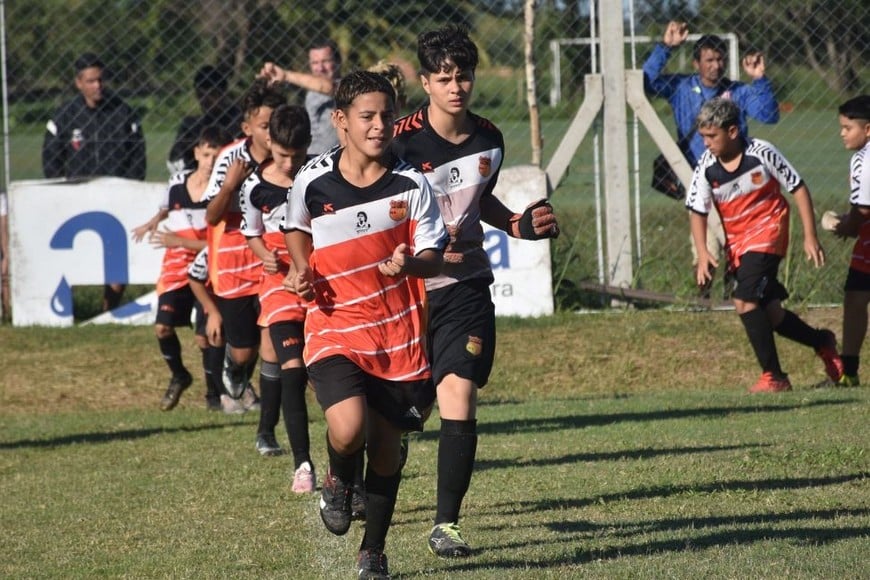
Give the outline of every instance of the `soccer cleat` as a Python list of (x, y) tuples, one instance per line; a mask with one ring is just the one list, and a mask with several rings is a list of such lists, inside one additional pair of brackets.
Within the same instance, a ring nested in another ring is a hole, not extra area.
[(222, 410), (226, 414), (233, 415), (240, 414), (244, 414), (246, 411), (240, 400), (231, 397), (223, 393), (220, 398)]
[(441, 523), (433, 527), (428, 541), (430, 551), (437, 556), (445, 558), (457, 558), (466, 557), (471, 554), (471, 549), (468, 544), (461, 536), (458, 524), (454, 523)]
[(769, 372), (764, 372), (756, 384), (748, 390), (751, 393), (780, 392), (792, 390), (792, 386), (787, 376), (775, 377), (773, 373)]
[(232, 398), (237, 399), (242, 397), (248, 384), (248, 379), (244, 367), (237, 365), (232, 361), (229, 351), (227, 349), (224, 361), (222, 375), (222, 380), (225, 390)]
[(858, 375), (849, 375), (844, 373), (837, 382), (826, 378), (825, 380), (813, 385), (813, 388), (847, 388), (860, 386), (860, 381)]
[(388, 564), (386, 555), (381, 550), (361, 550), (358, 555), (357, 563), (358, 579), (384, 579), (389, 580), (391, 577), (388, 571)]
[(319, 504), (321, 518), (326, 528), (335, 535), (343, 535), (348, 531), (351, 521), (351, 492), (352, 486), (342, 481), (332, 473), (330, 468), (324, 480)]
[(299, 468), (295, 471), (292, 484), (292, 491), (295, 493), (311, 493), (315, 491), (316, 485), (316, 477), (313, 469), (309, 462), (306, 461), (301, 464)]
[(364, 521), (366, 517), (367, 505), (367, 499), (365, 489), (360, 486), (354, 486), (352, 491), (351, 506), (351, 519), (355, 521)]
[(180, 399), (182, 392), (188, 388), (192, 383), (193, 377), (189, 373), (179, 376), (173, 376), (170, 381), (166, 391), (160, 402), (160, 409), (164, 411), (169, 411), (176, 407)]
[(206, 397), (206, 409), (209, 411), (221, 411), (223, 407), (219, 396), (214, 395), (210, 395)]
[(260, 400), (254, 390), (252, 385), (248, 383), (244, 391), (240, 400), (245, 411), (259, 411), (261, 407)]
[(261, 456), (281, 456), (284, 452), (276, 440), (274, 433), (258, 433), (256, 439), (255, 444), (255, 448)]
[(837, 347), (836, 338), (833, 332), (827, 329), (823, 329), (819, 331), (823, 334), (822, 346), (816, 349), (816, 354), (821, 358), (824, 363), (827, 376), (834, 383), (838, 382), (844, 373), (843, 363), (837, 351)]

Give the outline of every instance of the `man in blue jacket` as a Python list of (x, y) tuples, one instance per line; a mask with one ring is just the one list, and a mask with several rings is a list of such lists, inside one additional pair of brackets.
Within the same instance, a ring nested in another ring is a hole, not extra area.
[[(703, 104), (712, 98), (719, 97), (732, 100), (740, 109), (739, 126), (741, 134), (748, 137), (747, 116), (763, 123), (772, 124), (779, 121), (779, 109), (770, 81), (765, 75), (765, 61), (762, 53), (753, 51), (746, 54), (741, 63), (744, 71), (752, 80), (749, 84), (729, 79), (724, 76), (726, 61), (726, 42), (716, 35), (705, 35), (698, 39), (693, 48), (694, 74), (662, 74), (673, 50), (683, 44), (688, 36), (688, 26), (684, 22), (670, 21), (667, 26), (662, 42), (657, 44), (643, 65), (645, 91), (650, 95), (666, 98), (672, 109), (677, 129), (677, 143), (693, 169), (705, 150), (704, 141), (697, 131), (696, 118)], [(714, 256), (720, 257), (725, 243), (724, 231), (717, 212), (711, 212), (708, 218), (707, 250)], [(732, 284), (727, 273), (724, 284), (724, 300), (730, 299)], [(707, 284), (699, 289), (702, 297), (709, 298), (713, 275)], [(693, 244), (693, 273), (697, 259)]]
[(685, 23), (672, 21), (668, 23), (662, 42), (657, 44), (643, 66), (645, 90), (651, 95), (666, 98), (671, 105), (676, 123), (678, 143), (693, 168), (705, 149), (703, 142), (695, 127), (696, 118), (703, 103), (715, 97), (730, 99), (737, 104), (740, 110), (740, 129), (743, 135), (748, 135), (746, 115), (762, 123), (773, 124), (779, 121), (778, 105), (770, 81), (765, 75), (765, 63), (763, 54), (756, 52), (748, 53), (742, 60), (743, 71), (753, 80), (749, 83), (731, 80), (724, 76), (726, 60), (726, 44), (720, 37), (713, 35), (703, 35), (695, 44), (693, 50), (693, 64), (696, 70), (695, 74), (662, 74), (673, 49), (680, 46), (688, 37), (688, 28)]

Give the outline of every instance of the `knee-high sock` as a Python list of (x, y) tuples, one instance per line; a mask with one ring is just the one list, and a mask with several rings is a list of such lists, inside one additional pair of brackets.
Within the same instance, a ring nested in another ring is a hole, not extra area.
[(442, 419), (441, 424), (438, 454), (437, 479), (437, 504), (435, 524), (454, 522), (458, 522), (461, 504), (470, 484), (475, 459), (477, 443), (476, 420), (459, 421)]
[(365, 531), (361, 544), (360, 549), (373, 549), (383, 551), (387, 534), (392, 518), (401, 477), (401, 471), (386, 477), (376, 474), (369, 464), (366, 474), (365, 483), (367, 494), (367, 501)]
[(740, 315), (741, 320), (743, 324), (751, 345), (761, 367), (764, 372), (770, 372), (777, 376), (781, 376), (783, 374), (778, 357), (773, 331), (769, 320), (764, 310), (759, 307), (753, 310)]
[(202, 357), (202, 362), (207, 390), (206, 397), (219, 397), (224, 391), (221, 375), (224, 356), (224, 351), (223, 347), (208, 346), (207, 348), (201, 349)]
[(184, 365), (182, 360), (181, 347), (177, 334), (173, 332), (172, 334), (164, 338), (158, 338), (158, 342), (161, 353), (169, 368), (173, 376), (182, 376), (187, 374), (188, 372)]
[(261, 406), (258, 433), (273, 433), (278, 422), (281, 409), (282, 388), (281, 383), (279, 363), (263, 361), (260, 367), (260, 402)]
[(284, 422), (293, 455), (296, 469), (306, 461), (311, 463), (307, 405), (305, 397), (305, 391), (307, 384), (307, 370), (303, 367), (282, 369), (280, 373), (281, 393), (281, 400)]
[(777, 334), (804, 345), (815, 349), (820, 348), (823, 334), (818, 330), (810, 326), (791, 311), (786, 310), (785, 315), (781, 323), (774, 329)]
[(364, 446), (349, 455), (343, 455), (339, 453), (332, 446), (329, 441), (329, 436), (327, 431), (327, 449), (329, 461), (329, 466), (332, 473), (342, 481), (348, 484), (352, 483), (354, 479), (358, 459), (356, 454), (364, 453)]

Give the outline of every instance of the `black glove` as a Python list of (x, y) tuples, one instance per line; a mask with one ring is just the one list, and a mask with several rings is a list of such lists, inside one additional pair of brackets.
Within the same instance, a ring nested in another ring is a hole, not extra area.
[(509, 234), (517, 238), (528, 240), (537, 240), (549, 238), (557, 238), (560, 232), (555, 214), (552, 207), (546, 199), (542, 199), (529, 205), (522, 214), (516, 214), (510, 220), (510, 229)]

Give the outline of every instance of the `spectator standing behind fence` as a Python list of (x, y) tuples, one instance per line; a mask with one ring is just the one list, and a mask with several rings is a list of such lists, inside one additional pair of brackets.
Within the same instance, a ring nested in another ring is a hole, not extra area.
[(867, 306), (870, 301), (870, 95), (861, 95), (842, 104), (839, 108), (840, 134), (847, 149), (855, 152), (851, 158), (849, 179), (851, 208), (833, 227), (834, 233), (841, 237), (856, 237), (844, 289), (842, 352), (841, 356), (844, 364), (844, 374), (834, 386), (858, 386), (860, 354), (868, 326)]
[(339, 144), (332, 118), (335, 107), (334, 93), (340, 77), (341, 57), (335, 42), (329, 39), (319, 39), (311, 44), (308, 52), (310, 73), (285, 69), (272, 62), (266, 62), (258, 75), (274, 82), (283, 82), (298, 86), (306, 90), (305, 107), (311, 123), (312, 141), (308, 151), (310, 155), (318, 155), (334, 147)]
[(699, 258), (695, 277), (700, 287), (706, 283), (719, 261), (706, 250), (706, 219), (713, 206), (721, 213), (729, 243), (727, 254), (728, 269), (734, 272), (737, 280), (733, 301), (754, 352), (763, 372), (757, 383), (749, 389), (751, 393), (788, 391), (792, 385), (781, 367), (774, 337), (774, 333), (814, 349), (825, 365), (825, 370), (830, 380), (836, 382), (843, 375), (843, 364), (836, 350), (836, 338), (830, 330), (812, 328), (780, 303), (790, 295), (777, 278), (780, 261), (786, 255), (789, 239), (789, 203), (781, 191), (781, 186), (792, 194), (804, 232), (804, 252), (817, 268), (825, 264), (825, 256), (817, 237), (812, 199), (809, 190), (795, 169), (771, 143), (756, 139), (748, 140), (739, 128), (740, 111), (734, 101), (716, 97), (703, 105), (697, 119), (698, 129), (708, 149), (702, 156), (695, 170), (686, 203), (690, 216), (691, 231)]
[[(57, 109), (47, 124), (42, 154), (44, 176), (48, 178), (78, 178), (94, 176), (115, 176), (144, 181), (146, 173), (146, 149), (140, 121), (135, 111), (114, 93), (104, 88), (105, 66), (98, 56), (92, 53), (84, 53), (75, 62), (75, 84), (80, 94)], [(125, 285), (112, 283), (104, 287), (103, 311), (110, 310), (120, 304)]]
[(208, 127), (217, 127), (229, 133), (231, 137), (236, 138), (242, 135), (242, 113), (240, 107), (232, 102), (228, 94), (227, 76), (212, 65), (206, 65), (198, 69), (194, 77), (194, 90), (202, 114), (184, 117), (179, 126), (175, 140), (170, 150), (167, 162), (167, 167), (172, 175), (186, 169), (194, 169), (196, 164), (193, 151), (203, 130)]
[[(662, 74), (673, 50), (683, 44), (689, 34), (687, 24), (671, 20), (667, 25), (662, 42), (657, 44), (643, 66), (645, 91), (650, 94), (667, 99), (672, 109), (677, 130), (677, 143), (693, 169), (706, 148), (696, 126), (696, 119), (703, 103), (717, 96), (735, 101), (739, 108), (739, 127), (743, 135), (748, 136), (747, 115), (763, 123), (776, 123), (779, 119), (778, 105), (770, 82), (765, 75), (765, 62), (763, 54), (754, 51), (746, 54), (742, 61), (743, 70), (753, 80), (748, 84), (729, 79), (724, 76), (726, 61), (726, 43), (717, 35), (704, 35), (696, 41), (693, 50), (693, 65), (696, 70), (695, 74)], [(719, 216), (712, 212), (708, 224), (708, 250), (717, 258), (721, 257), (725, 240)], [(709, 295), (709, 285), (701, 290), (704, 295)]]

